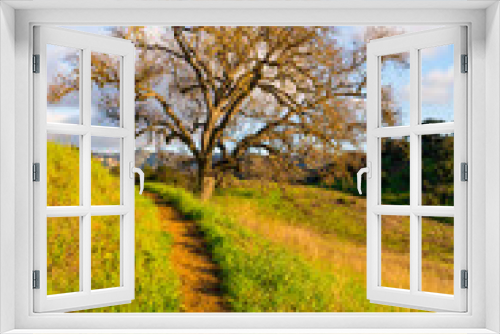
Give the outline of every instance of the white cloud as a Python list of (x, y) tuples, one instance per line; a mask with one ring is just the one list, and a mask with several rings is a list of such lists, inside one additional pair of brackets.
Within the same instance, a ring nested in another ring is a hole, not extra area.
[(59, 114), (48, 113), (47, 116), (47, 122), (52, 123), (68, 123), (68, 116)]
[[(438, 69), (428, 72), (422, 79), (421, 95), (422, 99), (422, 104), (435, 104), (448, 105), (453, 102), (453, 82), (454, 80), (453, 65), (447, 69), (443, 70)], [(403, 100), (409, 101), (410, 95), (410, 89), (409, 85), (406, 85), (401, 88), (401, 96)]]
[(437, 62), (444, 61), (448, 61), (450, 60), (449, 55), (446, 55), (447, 52), (451, 52), (451, 54), (453, 54), (452, 49), (453, 51), (453, 45), (441, 45), (443, 46), (439, 46), (421, 49), (421, 54), (422, 62), (437, 61)]
[(454, 70), (452, 66), (445, 70), (435, 70), (431, 71), (424, 76), (422, 80), (422, 104), (443, 104), (447, 105), (453, 102), (453, 94)]
[(430, 59), (428, 58), (434, 58), (440, 54), (444, 51), (445, 51), (443, 47), (433, 47), (429, 48), (421, 49), (421, 57), (427, 61)]
[(50, 105), (47, 109), (47, 122), (54, 123), (65, 123), (78, 124), (79, 120), (79, 110), (77, 106), (76, 108), (69, 106), (61, 106), (61, 107)]

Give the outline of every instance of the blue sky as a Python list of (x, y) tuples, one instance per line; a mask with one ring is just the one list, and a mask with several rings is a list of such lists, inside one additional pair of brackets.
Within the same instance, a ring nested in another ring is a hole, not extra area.
[[(420, 53), (421, 61), (421, 120), (430, 119), (438, 119), (450, 122), (453, 121), (453, 45), (446, 45), (427, 49), (422, 49)], [(410, 68), (390, 62), (382, 69), (381, 78), (383, 84), (392, 84), (395, 96), (402, 113), (401, 125), (409, 125), (410, 73)]]
[[(453, 121), (453, 45), (421, 50), (422, 86), (422, 115), (424, 119), (429, 117), (442, 119), (446, 121)], [(392, 84), (396, 101), (402, 112), (401, 125), (409, 124), (409, 69), (390, 63), (383, 69), (382, 84)], [(77, 109), (78, 103), (76, 94), (73, 96), (69, 96), (58, 105), (52, 105), (48, 107), (48, 122), (66, 122), (77, 123), (79, 118)], [(337, 43), (349, 49), (355, 43), (360, 43), (364, 38), (366, 27), (362, 26), (338, 26)], [(67, 51), (58, 47), (50, 47), (48, 51), (48, 69), (53, 73), (57, 70), (69, 71), (61, 60)], [(104, 35), (110, 35), (110, 27), (104, 26), (64, 26), (66, 28)], [(413, 32), (435, 28), (431, 26), (400, 26), (395, 28), (404, 32)], [(143, 137), (137, 140), (137, 147), (147, 145)], [(100, 146), (96, 143), (96, 151), (107, 146), (105, 139)], [(149, 27), (150, 31), (154, 33), (160, 30), (160, 27)], [(100, 122), (104, 120), (101, 116), (94, 116), (95, 120)], [(93, 115), (99, 115), (98, 110), (93, 110)], [(93, 104), (92, 108), (97, 108)]]

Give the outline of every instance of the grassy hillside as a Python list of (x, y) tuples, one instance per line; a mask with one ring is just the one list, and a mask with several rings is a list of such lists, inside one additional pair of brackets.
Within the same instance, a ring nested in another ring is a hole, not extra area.
[[(240, 224), (250, 229), (261, 237), (300, 253), (311, 263), (315, 263), (326, 271), (335, 273), (337, 277), (337, 285), (346, 291), (354, 284), (360, 286), (360, 296), (352, 300), (365, 299), (366, 273), (366, 199), (348, 195), (341, 192), (305, 186), (289, 186), (283, 189), (269, 183), (265, 188), (259, 187), (255, 182), (243, 181), (240, 186), (218, 192), (211, 201), (228, 215), (238, 218)], [(423, 264), (423, 289), (430, 292), (453, 293), (453, 223), (448, 220), (444, 222), (426, 218), (422, 222)], [(382, 279), (385, 286), (404, 288), (409, 287), (409, 226), (406, 222), (407, 218), (398, 216), (384, 216), (382, 222), (383, 226)], [(367, 311), (365, 304), (354, 305), (355, 311)], [(344, 303), (352, 303), (350, 294), (346, 293)]]
[[(171, 267), (169, 258), (171, 238), (168, 234), (160, 229), (158, 211), (152, 201), (136, 192), (135, 231), (136, 239), (136, 294), (135, 299), (129, 304), (90, 310), (84, 312), (177, 312), (180, 305), (179, 282)], [(49, 218), (47, 226), (48, 230), (48, 269), (48, 293), (53, 294), (79, 291), (79, 218)], [(119, 285), (119, 218), (115, 216), (92, 217), (92, 289), (98, 289)], [(47, 202), (49, 206), (58, 205), (79, 205), (79, 180), (78, 175), (79, 155), (78, 148), (54, 143), (47, 142), (47, 167), (48, 187)], [(92, 204), (116, 203), (119, 194), (119, 178), (113, 175), (97, 161), (92, 161)]]
[(390, 312), (407, 310), (399, 308), (370, 304), (366, 298), (363, 282), (351, 276), (341, 277), (344, 272), (326, 271), (318, 262), (314, 262), (286, 243), (277, 243), (268, 235), (260, 234), (238, 223), (247, 206), (241, 206), (239, 213), (223, 211), (212, 204), (202, 203), (187, 191), (162, 184), (148, 183), (146, 189), (161, 196), (188, 218), (196, 220), (204, 232), (215, 260), (221, 266), (224, 285), (224, 291), (233, 310), (240, 312), (311, 312), (386, 311)]
[[(364, 199), (340, 192), (305, 186), (288, 186), (284, 190), (270, 183), (264, 189), (252, 182), (243, 181), (237, 186), (217, 193), (210, 203), (202, 203), (186, 191), (163, 184), (147, 183), (146, 190), (158, 194), (186, 218), (196, 221), (203, 232), (213, 259), (221, 268), (224, 295), (231, 309), (238, 312), (401, 312), (413, 310), (370, 304), (366, 297), (366, 228)], [(83, 312), (178, 312), (181, 308), (180, 283), (170, 263), (171, 237), (161, 227), (158, 209), (151, 200), (136, 193), (136, 298), (131, 304), (91, 310)], [(49, 218), (48, 223), (48, 294), (79, 291), (79, 218)], [(436, 292), (450, 292), (453, 247), (450, 243), (453, 237), (451, 224), (426, 219), (424, 229), (424, 290)], [(119, 283), (118, 217), (93, 217), (92, 222), (92, 287), (96, 289), (115, 286)], [(79, 154), (77, 148), (48, 142), (48, 205), (78, 205), (79, 199), (77, 164)], [(408, 229), (403, 218), (394, 216), (389, 219), (384, 233), (383, 262), (388, 274), (383, 279), (388, 286), (403, 288), (408, 275)], [(104, 204), (118, 200), (119, 180), (98, 162), (92, 161), (92, 176), (94, 193), (92, 200)]]

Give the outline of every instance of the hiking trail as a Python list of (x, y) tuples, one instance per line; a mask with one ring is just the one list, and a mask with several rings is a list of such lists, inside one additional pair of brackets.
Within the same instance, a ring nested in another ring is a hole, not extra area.
[(166, 201), (162, 199), (159, 195), (149, 193), (148, 196), (154, 200), (158, 208), (160, 215), (162, 227), (172, 236), (173, 240), (171, 258), (172, 265), (178, 276), (181, 282), (182, 304), (181, 308), (182, 312), (226, 312), (230, 311), (228, 306), (224, 298), (222, 288), (222, 282), (220, 276), (220, 268), (213, 260), (206, 241), (201, 230), (195, 221), (186, 219)]

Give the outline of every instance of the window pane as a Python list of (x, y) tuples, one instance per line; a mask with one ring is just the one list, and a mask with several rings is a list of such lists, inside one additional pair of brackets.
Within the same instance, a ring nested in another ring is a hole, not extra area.
[(92, 243), (91, 248), (92, 252), (91, 257), (91, 289), (101, 289), (121, 286), (120, 285), (120, 216), (93, 216), (91, 219), (91, 233)]
[(446, 217), (421, 217), (422, 248), (422, 266), (421, 291), (449, 294), (453, 294), (454, 290), (453, 286), (454, 280), (454, 219)]
[(80, 217), (55, 217), (47, 219), (47, 294), (50, 295), (80, 291), (79, 272), (79, 257), (80, 245), (79, 241), (80, 231)]
[(91, 125), (106, 126), (120, 126), (120, 64), (121, 56), (107, 54), (96, 52), (92, 52), (91, 57), (92, 83), (92, 100), (91, 104), (92, 108), (91, 121)]
[(407, 216), (381, 216), (381, 244), (382, 248), (381, 255), (381, 285), (385, 287), (408, 289), (410, 288), (410, 218)]
[(381, 72), (380, 76), (381, 84), (381, 126), (410, 125), (410, 119), (409, 93), (410, 75), (410, 55), (408, 51), (403, 53), (393, 54), (380, 57), (381, 65)]
[(422, 144), (422, 205), (429, 205), (450, 206), (454, 206), (454, 138), (453, 134), (437, 134), (433, 135), (425, 135), (421, 136)]
[(52, 45), (47, 45), (47, 104), (47, 122), (76, 124), (80, 123), (80, 50), (67, 47)]
[(454, 86), (454, 50), (453, 45), (444, 45), (420, 50), (421, 68), (421, 120), (422, 124), (448, 122), (453, 122), (454, 118), (454, 98), (453, 94)]
[(120, 205), (120, 162), (121, 138), (95, 137), (91, 138), (92, 161), (91, 174), (91, 205)]
[(54, 134), (47, 134), (47, 206), (76, 206), (80, 205), (79, 179), (80, 171), (79, 136), (74, 135)]
[(381, 187), (382, 204), (405, 205), (410, 205), (409, 193), (410, 187), (410, 140), (408, 135), (403, 137), (381, 138)]

